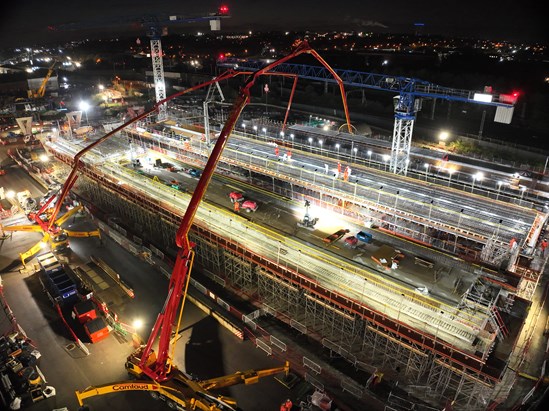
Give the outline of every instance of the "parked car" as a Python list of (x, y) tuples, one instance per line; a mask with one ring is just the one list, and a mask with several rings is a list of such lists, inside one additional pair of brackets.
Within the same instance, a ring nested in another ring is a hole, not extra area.
[(347, 246), (354, 249), (357, 245), (359, 240), (354, 236), (350, 236), (346, 238), (345, 237), (344, 244)]
[(191, 177), (200, 178), (201, 174), (201, 171), (193, 168), (187, 170), (188, 173)]
[(242, 209), (249, 213), (251, 212), (255, 212), (257, 210), (258, 206), (258, 205), (255, 201), (249, 200), (244, 200), (241, 205), (241, 209)]
[(372, 238), (373, 238), (371, 234), (361, 231), (356, 234), (356, 238), (361, 241), (365, 243), (368, 243), (372, 242)]
[(179, 190), (184, 191), (184, 187), (183, 187), (182, 183), (176, 180), (172, 180), (169, 182), (165, 184), (175, 189)]
[(229, 194), (229, 197), (232, 203), (239, 201), (238, 202), (244, 201), (244, 197), (242, 193), (235, 191), (234, 191)]

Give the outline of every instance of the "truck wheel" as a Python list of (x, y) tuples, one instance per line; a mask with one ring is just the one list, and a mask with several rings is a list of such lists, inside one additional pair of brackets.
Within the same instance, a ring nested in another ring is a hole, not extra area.
[(252, 210), (248, 208), (249, 209), (246, 209), (247, 214), (248, 213), (251, 213)]
[(154, 391), (150, 391), (149, 393), (152, 398), (156, 400), (160, 399), (159, 398), (159, 394), (158, 393)]
[(168, 400), (166, 401), (169, 408), (173, 409), (177, 409), (177, 404), (171, 400)]

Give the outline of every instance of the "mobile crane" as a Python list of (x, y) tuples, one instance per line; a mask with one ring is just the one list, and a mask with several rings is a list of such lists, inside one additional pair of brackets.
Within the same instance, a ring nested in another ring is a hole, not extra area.
[(44, 97), (47, 84), (54, 70), (55, 66), (57, 62), (55, 60), (52, 65), (50, 67), (40, 86), (36, 91), (34, 90), (28, 90), (28, 97), (33, 99), (37, 99), (42, 98)]
[[(211, 80), (177, 93), (157, 102), (152, 109), (140, 114), (114, 129), (76, 154), (73, 167), (64, 185), (52, 216), (57, 215), (64, 199), (76, 181), (78, 168), (81, 164), (81, 158), (87, 152), (130, 125), (161, 109), (169, 100), (240, 74), (247, 74), (251, 75), (239, 93), (228, 118), (214, 146), (184, 215), (176, 234), (177, 255), (169, 283), (168, 294), (162, 310), (158, 315), (146, 344), (140, 347), (128, 357), (125, 366), (129, 374), (135, 376), (138, 380), (120, 382), (91, 387), (75, 392), (81, 407), (84, 399), (94, 396), (123, 391), (149, 391), (153, 397), (162, 398), (173, 408), (210, 411), (235, 410), (236, 402), (231, 398), (212, 394), (210, 390), (241, 384), (249, 384), (257, 382), (260, 378), (282, 372), (289, 373), (289, 364), (280, 367), (262, 370), (250, 370), (207, 380), (196, 381), (172, 363), (175, 346), (172, 336), (179, 330), (192, 267), (194, 259), (194, 244), (190, 242), (188, 236), (196, 213), (231, 133), (243, 109), (250, 102), (250, 90), (260, 75), (280, 75), (280, 73), (270, 73), (271, 69), (299, 55), (307, 53), (313, 56), (331, 72), (340, 86), (345, 113), (350, 124), (342, 81), (321, 57), (305, 42), (301, 42), (294, 52), (252, 73), (237, 72), (230, 70)], [(45, 228), (49, 231), (56, 230), (51, 220)], [(157, 353), (152, 349), (158, 338)]]

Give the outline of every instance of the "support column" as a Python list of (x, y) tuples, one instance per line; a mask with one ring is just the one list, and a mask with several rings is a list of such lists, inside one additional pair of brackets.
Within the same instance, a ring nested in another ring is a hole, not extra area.
[[(166, 99), (166, 90), (164, 76), (161, 41), (160, 39), (151, 39), (150, 43), (154, 85), (156, 97), (156, 102)], [(167, 118), (167, 111), (166, 104), (162, 104), (159, 108), (158, 120), (163, 120)]]

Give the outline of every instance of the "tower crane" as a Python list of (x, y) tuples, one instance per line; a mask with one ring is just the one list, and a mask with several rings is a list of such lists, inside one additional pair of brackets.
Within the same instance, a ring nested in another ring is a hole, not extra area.
[[(163, 54), (161, 41), (161, 37), (167, 35), (167, 26), (170, 25), (208, 21), (212, 31), (219, 31), (221, 27), (221, 19), (230, 18), (229, 9), (226, 5), (221, 5), (216, 12), (201, 16), (194, 17), (175, 15), (161, 17), (157, 15), (150, 15), (141, 17), (136, 19), (131, 18), (116, 19), (110, 23), (137, 23), (146, 29), (146, 34), (150, 39), (150, 51), (152, 63), (152, 68), (156, 102), (163, 101), (166, 97), (166, 91), (163, 62)], [(109, 22), (105, 23), (91, 23), (72, 23), (55, 26), (49, 26), (50, 30), (74, 30), (103, 27), (107, 26)], [(167, 116), (166, 105), (164, 104), (159, 106), (158, 113), (158, 120), (164, 120)]]
[[(491, 90), (477, 91), (455, 89), (441, 86), (419, 79), (350, 70), (335, 69), (335, 72), (346, 86), (372, 89), (394, 93), (394, 125), (390, 165), (390, 169), (393, 173), (407, 175), (413, 128), (417, 113), (421, 108), (422, 98), (440, 99), (477, 104), (497, 107), (495, 121), (509, 124), (511, 120), (518, 93), (504, 94), (495, 94)], [(327, 68), (300, 64), (282, 64), (273, 69), (273, 72), (293, 73), (301, 78), (334, 83), (334, 76)], [(217, 62), (218, 67), (227, 67), (237, 70), (248, 71), (258, 69), (267, 66), (265, 61), (257, 60), (230, 58), (226, 58)]]
[[(152, 396), (164, 399), (171, 408), (193, 409), (207, 411), (236, 410), (236, 403), (232, 399), (211, 393), (212, 390), (237, 384), (251, 384), (266, 376), (289, 371), (289, 364), (280, 367), (263, 370), (250, 370), (208, 380), (196, 381), (173, 364), (175, 341), (172, 337), (180, 328), (186, 294), (194, 258), (194, 245), (189, 239), (189, 234), (196, 213), (208, 187), (223, 151), (243, 109), (250, 102), (250, 90), (261, 75), (280, 75), (285, 73), (272, 74), (268, 71), (301, 54), (309, 54), (315, 58), (334, 75), (341, 88), (343, 99), (345, 94), (341, 80), (321, 57), (306, 42), (302, 42), (292, 53), (252, 73), (246, 72), (249, 76), (238, 95), (226, 122), (218, 137), (187, 207), (176, 234), (177, 255), (170, 279), (167, 297), (164, 305), (156, 320), (146, 344), (140, 347), (128, 357), (125, 366), (127, 371), (136, 377), (136, 380), (90, 387), (75, 393), (81, 406), (85, 398), (109, 393), (134, 390), (150, 392)], [(170, 100), (185, 94), (244, 73), (230, 70), (211, 80), (177, 93), (157, 102), (152, 109), (136, 116), (92, 143), (75, 155), (73, 167), (63, 186), (56, 205), (53, 215), (57, 215), (60, 205), (76, 181), (78, 168), (82, 165), (82, 158), (89, 151), (107, 139), (134, 123), (141, 120), (157, 111)], [(156, 352), (152, 348), (159, 340)]]

